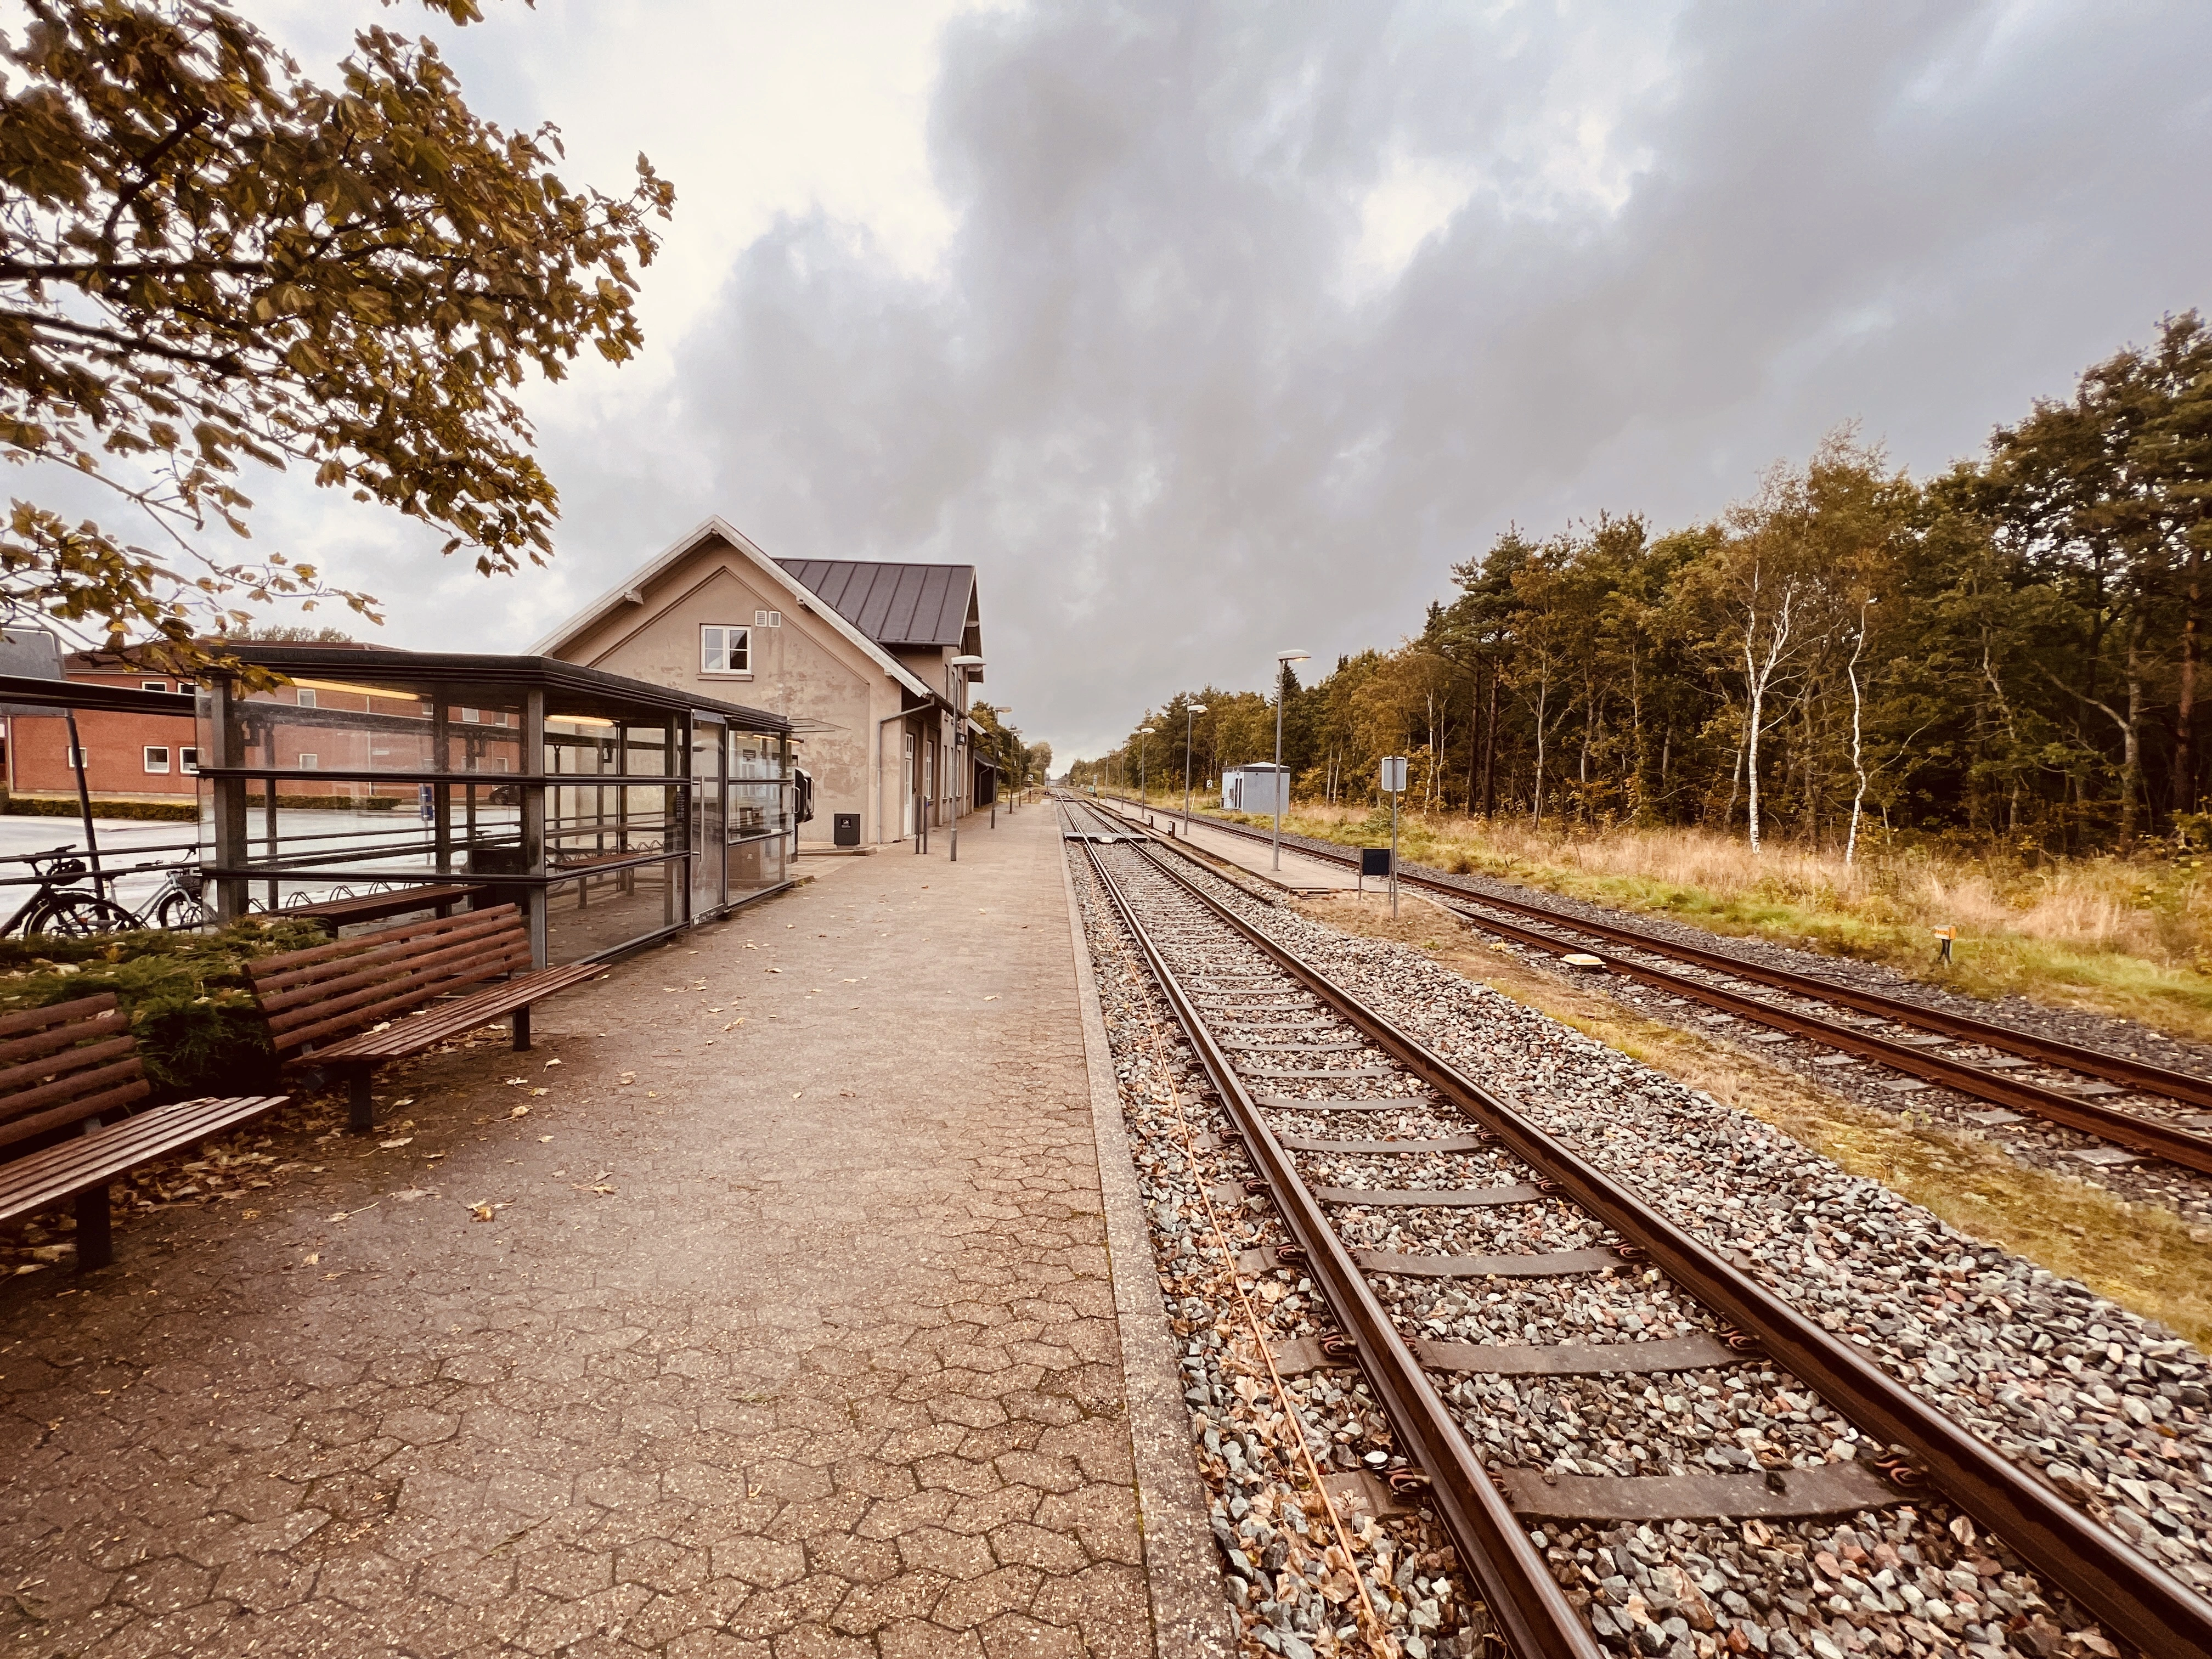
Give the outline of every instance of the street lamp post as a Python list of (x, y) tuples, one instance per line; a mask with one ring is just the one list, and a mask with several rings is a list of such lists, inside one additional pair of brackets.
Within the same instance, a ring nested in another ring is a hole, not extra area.
[(1147, 748), (1145, 739), (1156, 733), (1156, 729), (1148, 726), (1139, 726), (1137, 732), (1139, 748), (1140, 798), (1147, 807), (1149, 801), (1146, 781), (1146, 765)]
[(1184, 838), (1188, 841), (1191, 826), (1191, 767), (1194, 721), (1195, 714), (1208, 712), (1206, 705), (1187, 702), (1185, 784)]
[(975, 654), (963, 654), (951, 658), (949, 665), (958, 672), (958, 712), (955, 729), (953, 812), (951, 833), (949, 860), (957, 862), (959, 821), (965, 796), (966, 779), (963, 757), (966, 745), (968, 689), (975, 675), (986, 666), (985, 659)]
[(1283, 718), (1285, 683), (1291, 662), (1308, 659), (1310, 653), (1293, 649), (1277, 653), (1278, 672), (1276, 691), (1277, 715), (1276, 725), (1273, 783), (1275, 808), (1273, 836), (1273, 869), (1280, 871), (1280, 837), (1285, 787), (1283, 769)]

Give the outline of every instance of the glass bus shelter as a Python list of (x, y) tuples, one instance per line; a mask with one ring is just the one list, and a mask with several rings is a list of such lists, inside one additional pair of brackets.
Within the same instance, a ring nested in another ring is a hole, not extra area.
[(237, 678), (213, 679), (200, 701), (198, 762), (203, 785), (202, 860), (221, 920), (348, 891), (471, 885), (472, 903), (518, 902), (529, 920), (535, 960), (540, 966), (609, 956), (786, 886), (793, 846), (791, 725), (772, 714), (546, 658), (404, 652), (367, 646), (242, 644), (238, 658), (286, 677), (275, 689), (250, 690)]

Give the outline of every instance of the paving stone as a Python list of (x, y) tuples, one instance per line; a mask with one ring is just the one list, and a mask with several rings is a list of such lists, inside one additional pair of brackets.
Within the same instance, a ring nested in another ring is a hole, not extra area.
[(118, 1265), (80, 1281), (0, 1286), (0, 1558), (33, 1588), (0, 1611), (0, 1653), (195, 1654), (667, 1656), (667, 1659), (957, 1658), (1151, 1650), (1129, 1442), (1081, 1027), (1054, 814), (1027, 811), (963, 835), (961, 865), (901, 851), (802, 865), (814, 884), (637, 957), (536, 1011), (537, 1048), (518, 1056), (495, 1030), (379, 1079), (384, 1113), (410, 1121), (402, 1150), (271, 1120), (270, 1153), (301, 1167), (258, 1194), (255, 1222), (231, 1206), (175, 1206), (124, 1223)]

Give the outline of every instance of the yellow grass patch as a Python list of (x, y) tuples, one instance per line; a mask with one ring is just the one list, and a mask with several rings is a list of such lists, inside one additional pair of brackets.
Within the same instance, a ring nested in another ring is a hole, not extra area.
[[(1409, 814), (1400, 820), (1401, 856), (1448, 872), (1486, 873), (1582, 900), (1686, 921), (1723, 934), (1756, 936), (1810, 950), (1873, 961), (1982, 997), (2013, 994), (2131, 1019), (2189, 1038), (2212, 1042), (2212, 867), (2196, 859), (2023, 860), (1867, 844), (1855, 862), (1774, 840), (1755, 858), (1742, 841), (1692, 829), (1611, 829), (1601, 833), (1531, 830), (1524, 821)], [(1285, 830), (1349, 844), (1381, 844), (1388, 831), (1364, 809), (1301, 805), (1285, 818)], [(1938, 967), (1933, 928), (1956, 929), (1953, 965)]]

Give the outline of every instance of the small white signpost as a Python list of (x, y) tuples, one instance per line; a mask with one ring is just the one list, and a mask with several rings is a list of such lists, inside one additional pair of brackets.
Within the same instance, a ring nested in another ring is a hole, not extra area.
[(1402, 757), (1389, 757), (1381, 761), (1380, 787), (1391, 795), (1391, 856), (1389, 877), (1392, 916), (1395, 921), (1398, 915), (1398, 815), (1399, 798), (1406, 789), (1407, 778), (1407, 760)]

